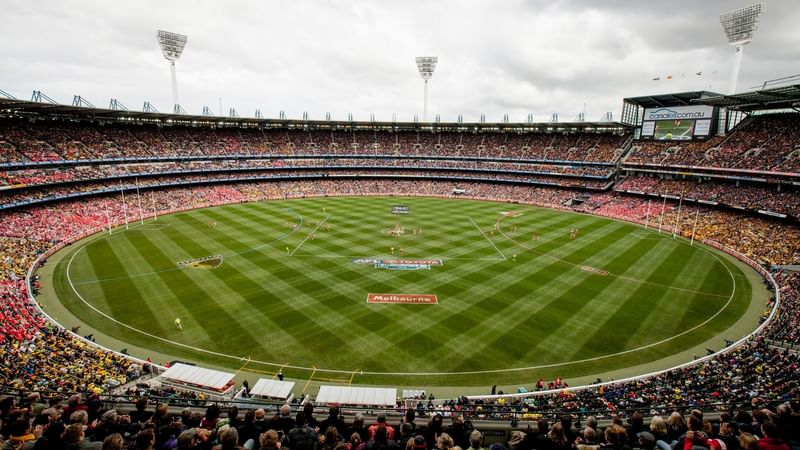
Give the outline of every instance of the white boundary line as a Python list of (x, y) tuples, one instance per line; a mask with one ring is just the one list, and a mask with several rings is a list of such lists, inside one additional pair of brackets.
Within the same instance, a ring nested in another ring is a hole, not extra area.
[(501, 256), (503, 260), (507, 260), (507, 258), (486, 235), (484, 231), (480, 228), (472, 218), (468, 216), (469, 217), (467, 217), (483, 236)]
[[(701, 323), (676, 335), (639, 347), (610, 354), (572, 361), (535, 366), (513, 368), (472, 371), (448, 372), (384, 372), (362, 371), (363, 375), (390, 376), (446, 376), (503, 373), (526, 371), (590, 362), (631, 353), (657, 346), (694, 331), (699, 328), (704, 326), (724, 311), (731, 303), (736, 290), (736, 283), (734, 275), (728, 266), (715, 254), (707, 249), (700, 247), (721, 262), (728, 272), (733, 282), (733, 289), (727, 302), (713, 315)], [(108, 315), (89, 303), (77, 290), (71, 280), (70, 269), (75, 256), (91, 242), (87, 242), (72, 254), (66, 269), (66, 277), (75, 295), (85, 304), (94, 311), (113, 322), (126, 328), (157, 340), (199, 352), (236, 360), (241, 360), (244, 356), (235, 356), (193, 346), (170, 340), (136, 328), (120, 321)], [(275, 367), (281, 367), (307, 371), (343, 374), (351, 374), (352, 370), (329, 369), (290, 365), (257, 360), (250, 360), (254, 363)], [(761, 330), (768, 321), (764, 321), (757, 331)], [(31, 268), (30, 273), (32, 274), (35, 264)], [(742, 339), (739, 343), (744, 341), (747, 337)]]
[(296, 251), (308, 240), (310, 236), (314, 234), (320, 226), (324, 223), (330, 218), (330, 214), (327, 214), (325, 218), (317, 224), (317, 226), (309, 233), (307, 235), (296, 248), (289, 253), (289, 256), (293, 256)]

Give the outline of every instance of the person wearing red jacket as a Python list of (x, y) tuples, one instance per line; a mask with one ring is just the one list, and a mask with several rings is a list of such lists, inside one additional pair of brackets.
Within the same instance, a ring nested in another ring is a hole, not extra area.
[(777, 425), (771, 421), (767, 421), (762, 424), (761, 429), (763, 437), (762, 439), (758, 440), (757, 445), (759, 450), (790, 450), (789, 446), (784, 440), (779, 437), (779, 430)]

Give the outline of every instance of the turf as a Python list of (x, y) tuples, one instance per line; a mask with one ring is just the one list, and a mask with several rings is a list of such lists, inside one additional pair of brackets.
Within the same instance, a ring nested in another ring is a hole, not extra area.
[[(155, 221), (108, 233), (75, 248), (55, 267), (55, 290), (72, 313), (106, 333), (146, 348), (153, 348), (191, 361), (272, 373), (282, 366), (289, 377), (348, 380), (355, 374), (359, 383), (454, 385), (476, 385), (594, 374), (652, 361), (698, 345), (731, 326), (747, 309), (752, 294), (749, 281), (737, 266), (702, 247), (629, 224), (591, 216), (509, 204), (461, 200), (380, 197), (302, 199), (233, 205), (162, 216)], [(356, 258), (398, 258), (402, 246), (405, 259), (441, 259), (444, 265), (424, 270), (389, 270), (352, 262)], [(437, 305), (367, 304), (368, 293), (435, 294)], [(392, 205), (409, 205), (411, 215), (393, 215)], [(189, 261), (218, 255), (224, 258), (198, 263)], [(400, 237), (386, 233), (397, 226), (405, 231)], [(182, 318), (182, 330), (175, 329), (174, 318)], [(572, 228), (579, 228), (577, 239), (568, 237)], [(515, 217), (500, 214), (510, 210), (522, 213)]]

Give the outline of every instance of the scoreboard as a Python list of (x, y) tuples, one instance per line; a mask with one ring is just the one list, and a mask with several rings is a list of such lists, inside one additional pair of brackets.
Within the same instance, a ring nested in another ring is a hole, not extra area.
[(714, 131), (714, 124), (715, 108), (711, 106), (683, 106), (679, 107), (645, 108), (641, 132), (642, 138), (651, 138), (657, 140), (682, 140), (705, 139), (712, 135)]

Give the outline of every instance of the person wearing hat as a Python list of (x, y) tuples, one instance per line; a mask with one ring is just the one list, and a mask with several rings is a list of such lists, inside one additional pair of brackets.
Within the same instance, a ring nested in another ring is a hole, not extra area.
[(429, 447), (427, 447), (427, 443), (424, 437), (424, 436), (418, 434), (413, 438), (413, 442), (412, 447), (415, 450), (425, 450)]

